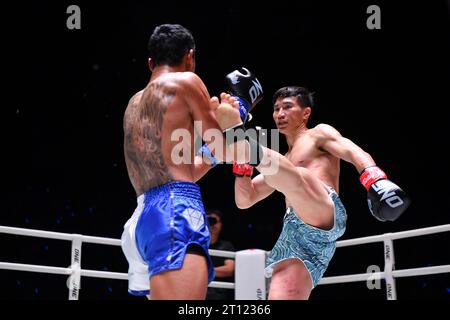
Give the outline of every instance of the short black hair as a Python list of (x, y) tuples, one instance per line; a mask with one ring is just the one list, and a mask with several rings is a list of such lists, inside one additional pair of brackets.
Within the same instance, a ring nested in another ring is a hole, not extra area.
[(206, 215), (208, 216), (213, 214), (217, 215), (222, 221), (222, 212), (220, 210), (216, 209), (210, 209), (206, 211)]
[(188, 50), (195, 49), (195, 42), (191, 32), (184, 27), (178, 24), (164, 24), (156, 27), (149, 39), (148, 46), (149, 55), (155, 66), (164, 65), (174, 66), (180, 64), (184, 55), (190, 51)]
[(308, 107), (313, 108), (314, 104), (314, 100), (313, 97), (314, 93), (311, 93), (307, 88), (298, 86), (289, 86), (278, 89), (273, 96), (272, 104), (274, 104), (279, 99), (290, 97), (296, 97), (298, 102), (301, 107)]

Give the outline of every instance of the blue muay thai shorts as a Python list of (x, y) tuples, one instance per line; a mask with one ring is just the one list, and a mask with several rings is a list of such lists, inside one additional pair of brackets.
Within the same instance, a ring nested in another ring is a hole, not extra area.
[(150, 189), (137, 199), (137, 207), (131, 218), (126, 222), (122, 236), (122, 249), (129, 263), (128, 278), (129, 283), (128, 290), (131, 295), (149, 295), (149, 278), (157, 274), (171, 270), (181, 269), (187, 251), (203, 255), (207, 258), (208, 268), (208, 283), (214, 279), (214, 268), (208, 252), (210, 241), (210, 234), (199, 187), (196, 183), (176, 181)]

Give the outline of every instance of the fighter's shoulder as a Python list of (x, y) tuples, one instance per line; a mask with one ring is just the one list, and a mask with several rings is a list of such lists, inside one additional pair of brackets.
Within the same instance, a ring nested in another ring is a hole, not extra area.
[(131, 97), (125, 110), (123, 119), (124, 121), (124, 128), (130, 119), (134, 118), (136, 116), (136, 112), (138, 108), (139, 103), (142, 97), (144, 90), (141, 90), (135, 94)]
[(203, 85), (203, 82), (200, 77), (196, 74), (192, 72), (173, 72), (175, 73), (170, 73), (166, 74), (164, 80), (172, 81), (178, 85), (186, 88), (197, 87)]
[(127, 106), (125, 110), (124, 117), (126, 117), (130, 115), (130, 113), (133, 113), (136, 109), (139, 104), (139, 103), (141, 100), (144, 90), (141, 90), (132, 96), (129, 100)]
[(314, 136), (318, 138), (331, 138), (340, 136), (340, 135), (339, 131), (332, 126), (324, 123), (321, 123), (312, 128), (311, 133)]
[(138, 92), (131, 97), (128, 103), (128, 105), (133, 105), (137, 103), (141, 98), (144, 91), (145, 90), (142, 90)]

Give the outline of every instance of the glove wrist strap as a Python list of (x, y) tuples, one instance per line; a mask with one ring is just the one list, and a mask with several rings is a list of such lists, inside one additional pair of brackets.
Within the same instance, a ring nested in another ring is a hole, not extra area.
[(233, 164), (233, 172), (236, 177), (245, 177), (243, 176), (251, 177), (253, 173), (253, 167), (247, 163), (239, 164), (235, 162)]
[(249, 112), (249, 111), (251, 108), (251, 104), (244, 99), (238, 96), (234, 96), (238, 102), (239, 106), (239, 110), (241, 119), (243, 122), (244, 123), (246, 123), (248, 118)]
[(376, 166), (372, 166), (364, 169), (360, 176), (360, 181), (363, 186), (368, 190), (371, 186), (374, 183), (379, 180), (383, 179), (387, 179), (387, 176), (383, 170)]

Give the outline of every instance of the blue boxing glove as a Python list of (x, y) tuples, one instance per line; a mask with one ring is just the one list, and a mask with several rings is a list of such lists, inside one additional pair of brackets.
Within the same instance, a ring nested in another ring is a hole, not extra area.
[(242, 120), (244, 124), (251, 119), (250, 112), (263, 97), (263, 90), (261, 85), (259, 81), (254, 74), (252, 74), (248, 69), (241, 67), (242, 71), (236, 70), (228, 74), (226, 77), (227, 84), (229, 89), (229, 93), (237, 99), (239, 103), (239, 109)]

